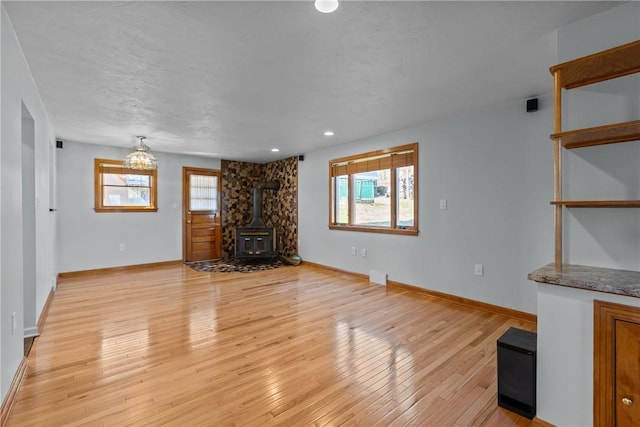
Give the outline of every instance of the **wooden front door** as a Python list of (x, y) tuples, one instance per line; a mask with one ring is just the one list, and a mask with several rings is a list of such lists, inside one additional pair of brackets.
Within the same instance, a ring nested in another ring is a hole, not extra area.
[(615, 380), (616, 406), (615, 410), (616, 426), (620, 427), (625, 426), (637, 426), (640, 421), (640, 324), (620, 320), (616, 320), (615, 337)]
[(194, 261), (220, 258), (221, 254), (220, 187), (220, 171), (198, 168), (183, 167), (183, 261)]

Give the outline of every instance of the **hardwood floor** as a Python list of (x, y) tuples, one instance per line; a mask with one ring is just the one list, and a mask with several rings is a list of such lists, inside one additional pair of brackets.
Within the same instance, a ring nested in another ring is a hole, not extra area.
[(51, 305), (46, 324), (28, 356), (28, 373), (6, 425), (10, 426), (95, 426), (154, 425), (269, 426), (275, 425), (442, 426), (456, 425), (529, 426), (532, 422), (496, 406), (496, 340), (511, 326), (534, 330), (534, 324), (432, 298), (402, 289), (372, 285), (359, 278), (305, 264), (257, 273), (198, 273), (180, 265), (63, 279)]

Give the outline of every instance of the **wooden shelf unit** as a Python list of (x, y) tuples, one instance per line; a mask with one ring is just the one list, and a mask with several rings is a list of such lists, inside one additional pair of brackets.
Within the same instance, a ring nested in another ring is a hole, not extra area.
[(562, 271), (563, 261), (563, 250), (562, 233), (563, 221), (562, 216), (564, 208), (640, 208), (640, 200), (564, 200), (562, 193), (562, 149), (572, 149), (640, 140), (640, 120), (631, 121), (575, 130), (562, 131), (562, 89), (572, 89), (640, 72), (640, 40), (626, 44), (553, 66), (549, 69), (554, 78), (554, 133), (550, 136), (554, 143), (554, 199), (551, 203), (555, 208), (554, 216), (555, 228), (555, 254), (554, 263), (556, 271)]
[(549, 69), (553, 75), (560, 74), (562, 88), (567, 89), (572, 89), (640, 72), (640, 40), (629, 43), (583, 57), (553, 66)]
[(570, 149), (626, 142), (640, 140), (640, 120), (618, 123), (595, 127), (562, 132), (550, 135), (552, 140), (559, 139), (564, 149)]

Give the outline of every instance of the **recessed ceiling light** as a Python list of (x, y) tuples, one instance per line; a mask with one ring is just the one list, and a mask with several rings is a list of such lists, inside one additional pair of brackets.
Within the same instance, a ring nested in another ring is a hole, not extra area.
[(281, 151), (277, 148), (272, 148), (271, 151), (274, 152), (278, 152)]
[(330, 130), (328, 130), (324, 132), (324, 136), (334, 136), (334, 132)]
[(315, 0), (314, 5), (315, 3), (315, 8), (319, 11), (323, 13), (329, 13), (333, 12), (338, 8), (339, 4), (338, 0)]

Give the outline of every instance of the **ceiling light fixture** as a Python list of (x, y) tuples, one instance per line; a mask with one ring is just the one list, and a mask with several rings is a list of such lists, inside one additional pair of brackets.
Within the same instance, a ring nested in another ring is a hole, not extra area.
[(157, 161), (155, 157), (148, 146), (144, 144), (144, 140), (147, 137), (141, 136), (137, 136), (139, 143), (135, 151), (126, 156), (124, 162), (125, 167), (132, 169), (143, 170), (148, 170), (157, 169)]
[(277, 148), (272, 148), (271, 151), (274, 152), (278, 152), (281, 151)]
[(324, 136), (334, 136), (334, 132), (330, 130), (328, 130), (324, 132)]
[(319, 12), (326, 13), (330, 13), (335, 11), (339, 7), (339, 3), (338, 0), (315, 0), (315, 7)]

